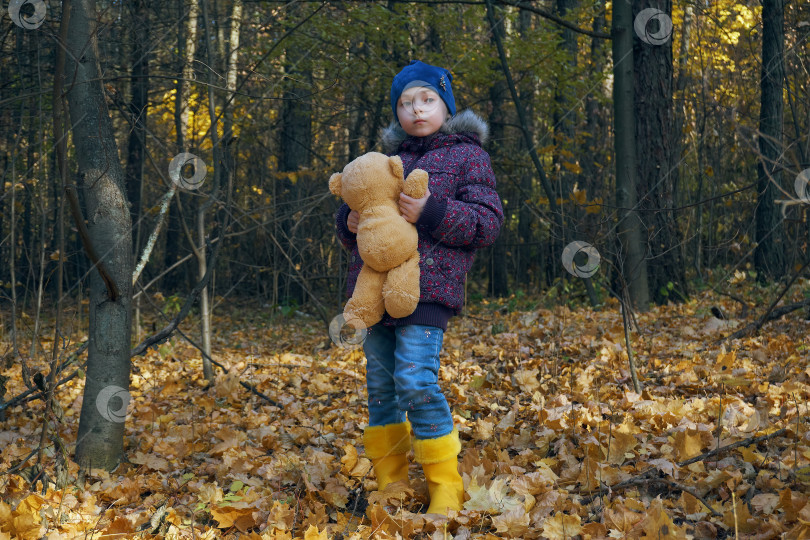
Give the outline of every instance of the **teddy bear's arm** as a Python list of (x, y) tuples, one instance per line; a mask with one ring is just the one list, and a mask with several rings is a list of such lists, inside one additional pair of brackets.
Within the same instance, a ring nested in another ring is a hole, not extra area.
[(403, 192), (410, 197), (417, 199), (423, 198), (427, 192), (429, 177), (427, 172), (421, 169), (414, 169), (405, 180)]

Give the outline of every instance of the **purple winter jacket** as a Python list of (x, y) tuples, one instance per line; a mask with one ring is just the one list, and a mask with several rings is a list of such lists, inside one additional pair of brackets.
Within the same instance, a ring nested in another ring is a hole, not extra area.
[[(419, 324), (435, 326), (445, 330), (450, 317), (459, 312), (464, 302), (464, 285), (477, 249), (494, 244), (504, 219), (501, 201), (495, 189), (495, 180), (489, 156), (481, 147), (488, 137), (488, 126), (483, 120), (468, 109), (449, 119), (436, 134), (425, 137), (411, 137), (395, 122), (382, 132), (383, 151), (389, 155), (398, 154), (402, 159), (406, 176), (417, 167), (428, 172), (430, 196), (417, 223), (420, 276), (420, 302), (414, 313), (405, 318), (395, 319), (385, 314), (382, 323), (389, 326)], [(351, 253), (346, 296), (351, 296), (363, 263), (358, 252), (356, 235), (348, 230), (347, 219), (350, 209), (344, 202), (336, 214), (337, 235), (344, 247)]]

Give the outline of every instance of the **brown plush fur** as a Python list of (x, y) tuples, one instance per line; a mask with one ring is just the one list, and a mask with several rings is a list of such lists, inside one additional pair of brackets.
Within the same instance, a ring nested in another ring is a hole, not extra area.
[(342, 197), (349, 207), (360, 214), (357, 238), (359, 253), (364, 263), (353, 294), (344, 309), (344, 320), (356, 327), (369, 327), (380, 321), (385, 311), (395, 318), (405, 317), (415, 310), (420, 297), (418, 239), (416, 228), (400, 215), (398, 207), (400, 191), (413, 198), (422, 198), (427, 191), (428, 173), (419, 169), (414, 170), (405, 180), (402, 162), (398, 156), (387, 157), (383, 154), (372, 152), (359, 157), (347, 165), (342, 172), (333, 174), (329, 181), (330, 192)]

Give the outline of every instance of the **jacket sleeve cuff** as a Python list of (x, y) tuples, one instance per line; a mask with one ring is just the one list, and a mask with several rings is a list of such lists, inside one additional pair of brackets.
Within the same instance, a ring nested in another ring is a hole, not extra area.
[(348, 228), (347, 223), (347, 217), (351, 210), (348, 205), (344, 203), (338, 210), (336, 217), (336, 226), (337, 226), (339, 235), (344, 238), (349, 240), (353, 240), (356, 238), (356, 234), (351, 232)]
[(428, 199), (416, 224), (419, 227), (431, 231), (435, 230), (444, 219), (447, 207), (447, 199), (438, 199), (431, 194)]

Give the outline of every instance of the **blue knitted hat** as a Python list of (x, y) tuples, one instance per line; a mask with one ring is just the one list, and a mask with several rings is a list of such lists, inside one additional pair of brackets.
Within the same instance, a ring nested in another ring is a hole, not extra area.
[(404, 90), (414, 86), (425, 86), (435, 91), (441, 98), (447, 106), (448, 112), (452, 115), (456, 115), (456, 108), (451, 84), (452, 80), (452, 75), (449, 70), (424, 63), (418, 60), (413, 60), (409, 65), (405, 67), (394, 77), (391, 88), (391, 105), (394, 116), (397, 121), (397, 101)]

